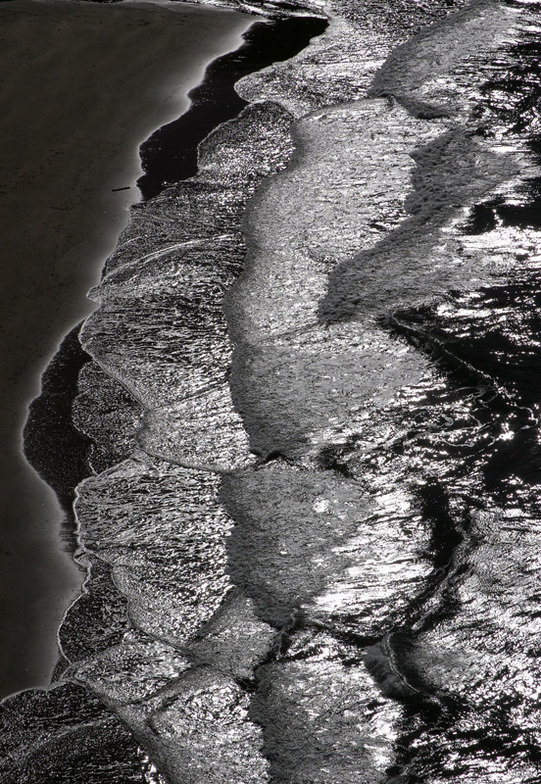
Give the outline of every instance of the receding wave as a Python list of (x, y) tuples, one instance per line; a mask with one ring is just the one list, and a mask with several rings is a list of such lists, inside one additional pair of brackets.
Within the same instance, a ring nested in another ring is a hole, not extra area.
[(78, 486), (80, 545), (95, 574), (60, 631), (70, 678), (98, 697), (131, 729), (144, 752), (147, 779), (181, 784), (337, 784), (341, 782), (513, 784), (539, 781), (541, 757), (538, 696), (539, 574), (539, 227), (538, 22), (531, 4), (485, 0), (410, 9), (393, 2), (394, 16), (335, 0), (326, 32), (295, 56), (242, 79), (237, 90), (250, 103), (236, 119), (222, 125), (199, 146), (199, 173), (132, 210), (131, 221), (93, 294), (100, 307), (84, 324), (81, 341), (94, 360), (82, 373), (75, 420), (94, 442), (92, 458), (98, 472)]

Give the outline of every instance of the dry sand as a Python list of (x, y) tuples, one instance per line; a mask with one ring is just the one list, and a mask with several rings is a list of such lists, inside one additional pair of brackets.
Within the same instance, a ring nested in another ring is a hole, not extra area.
[(57, 531), (61, 512), (54, 496), (21, 457), (20, 446), (27, 405), (39, 392), (39, 376), (65, 333), (93, 310), (85, 292), (99, 280), (100, 269), (127, 220), (126, 206), (140, 199), (135, 182), (141, 173), (137, 149), (154, 129), (180, 115), (187, 105), (186, 92), (199, 82), (208, 61), (239, 46), (241, 34), (252, 24), (250, 18), (226, 11), (171, 3), (125, 2), (115, 5), (67, 1), (12, 0), (0, 4), (0, 106), (0, 226), (2, 242), (0, 276), (0, 388), (2, 453), (0, 459), (0, 696), (15, 690), (46, 683), (56, 660), (56, 628), (82, 577), (68, 555), (59, 552)]

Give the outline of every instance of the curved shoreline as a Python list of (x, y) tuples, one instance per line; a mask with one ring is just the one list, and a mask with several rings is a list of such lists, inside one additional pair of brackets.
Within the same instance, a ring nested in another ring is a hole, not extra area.
[[(529, 731), (540, 710), (526, 683), (538, 683), (535, 648), (539, 630), (538, 472), (528, 476), (539, 446), (519, 465), (515, 455), (537, 436), (535, 413), (521, 405), (518, 416), (501, 403), (500, 371), (519, 381), (535, 364), (539, 325), (531, 275), (541, 239), (531, 232), (528, 249), (516, 254), (515, 241), (529, 232), (472, 237), (459, 221), (470, 205), (503, 188), (515, 169), (496, 165), (489, 148), (498, 142), (499, 119), (479, 99), (478, 40), (466, 32), (465, 64), (450, 62), (445, 87), (462, 105), (458, 115), (424, 116), (442, 86), (421, 80), (419, 95), (397, 89), (406, 106), (373, 98), (335, 106), (335, 52), (349, 23), (345, 19), (295, 60), (244, 81), (255, 100), (236, 120), (221, 126), (202, 144), (200, 173), (136, 209), (99, 287), (92, 292), (101, 306), (85, 323), (81, 341), (107, 373), (81, 373), (78, 415), (83, 431), (106, 446), (107, 456), (96, 475), (78, 485), (77, 514), (82, 552), (92, 565), (84, 594), (70, 609), (60, 633), (69, 668), (61, 673), (56, 697), (80, 683), (123, 721), (171, 784), (263, 784), (270, 781), (334, 784), (360, 777), (372, 784), (462, 777), (464, 769), (472, 782), (537, 780), (540, 738)], [(359, 279), (355, 318), (323, 327), (314, 320), (332, 265), (347, 263), (377, 281), (365, 309), (366, 281)], [(407, 211), (421, 216), (431, 197), (445, 206), (441, 221), (426, 214), (416, 233), (434, 235), (404, 270), (401, 244), (384, 242), (412, 225)], [(424, 265), (446, 270), (447, 288), (429, 277), (416, 288), (410, 278)], [(139, 425), (125, 413), (127, 388), (146, 409)], [(484, 105), (486, 134), (478, 145), (470, 139)], [(346, 41), (371, 48), (361, 23)], [(311, 69), (326, 48), (332, 52), (329, 70)], [(533, 171), (515, 147), (511, 150), (522, 177)], [(346, 80), (349, 89), (367, 84), (361, 68)], [(520, 70), (521, 62), (504, 49), (501, 60)], [(453, 125), (458, 126), (458, 142), (444, 155)], [(498, 11), (499, 3), (474, 0), (473, 7)], [(494, 48), (499, 52), (501, 15), (496, 12)], [(438, 55), (441, 27), (433, 26), (421, 40), (435, 36)], [(246, 206), (248, 197), (265, 176), (268, 182)], [(481, 357), (470, 341), (481, 332)], [(242, 275), (245, 244), (252, 250)], [(517, 752), (517, 730), (527, 735)], [(532, 286), (515, 286), (522, 274)], [(231, 339), (238, 344), (231, 368)]]
[(10, 190), (4, 194), (0, 222), (4, 236), (3, 281), (0, 303), (5, 329), (0, 340), (3, 381), (0, 398), (3, 414), (0, 430), (2, 438), (0, 509), (4, 522), (0, 544), (0, 570), (5, 600), (0, 618), (0, 695), (46, 683), (56, 659), (56, 629), (80, 582), (80, 573), (66, 553), (58, 553), (57, 532), (62, 513), (53, 493), (22, 458), (20, 434), (26, 418), (25, 406), (39, 393), (39, 377), (56, 350), (60, 338), (94, 309), (85, 294), (99, 278), (101, 267), (128, 217), (126, 207), (139, 200), (135, 182), (141, 171), (137, 148), (151, 132), (188, 107), (187, 92), (199, 82), (207, 63), (239, 45), (252, 20), (229, 11), (164, 3), (128, 3), (100, 5), (82, 2), (19, 0), (1, 5), (2, 27), (3, 103), (6, 107), (0, 138), (0, 166)]
[[(439, 117), (413, 117), (420, 104), (399, 107), (377, 98), (334, 106), (332, 72), (326, 86), (314, 65), (316, 45), (294, 60), (315, 89), (305, 90), (291, 64), (269, 69), (242, 84), (262, 111), (268, 98), (296, 116), (294, 131), (314, 129), (302, 137), (310, 149), (285, 158), (244, 210), (243, 228), (250, 257), (238, 284), (239, 253), (230, 222), (243, 198), (231, 188), (245, 185), (237, 138), (215, 134), (199, 177), (163, 195), (150, 214), (136, 216), (128, 238), (163, 220), (170, 226), (167, 245), (152, 247), (153, 269), (148, 269), (149, 246), (135, 247), (130, 261), (120, 252), (114, 271), (95, 293), (102, 308), (86, 322), (82, 342), (106, 370), (128, 387), (147, 410), (131, 456), (80, 486), (77, 510), (83, 548), (94, 558), (110, 565), (117, 589), (127, 598), (132, 629), (119, 644), (74, 663), (68, 675), (100, 696), (126, 722), (171, 782), (184, 783), (184, 764), (194, 782), (341, 781), (348, 774), (369, 770), (370, 780), (381, 782), (404, 761), (396, 753), (408, 717), (396, 697), (430, 702), (430, 709), (448, 710), (432, 683), (438, 663), (424, 637), (420, 649), (426, 671), (417, 679), (409, 633), (399, 637), (401, 646), (383, 645), (375, 682), (362, 665), (377, 639), (415, 623), (446, 582), (456, 580), (455, 561), (471, 556), (452, 483), (462, 467), (445, 448), (449, 421), (461, 438), (489, 439), (475, 416), (469, 389), (463, 402), (430, 357), (390, 335), (374, 318), (324, 329), (313, 324), (331, 264), (354, 257), (362, 235), (376, 248), (383, 232), (391, 236), (401, 208), (417, 213), (419, 195), (433, 196), (433, 180), (443, 179), (452, 201), (441, 222), (425, 220), (419, 230), (433, 231), (424, 263), (440, 263), (440, 249), (450, 271), (447, 286), (470, 284), (471, 272), (485, 257), (461, 254), (458, 214), (512, 178), (518, 170), (497, 164), (488, 142), (470, 143), (477, 95), (471, 93), (461, 60), (478, 56), (477, 37), (466, 32), (457, 61), (450, 56), (448, 81), (463, 100), (460, 117)], [(417, 295), (400, 266), (400, 247), (386, 262), (372, 267), (375, 296), (408, 282), (398, 304), (417, 303)], [(505, 22), (496, 3), (487, 4), (497, 17), (482, 46), (485, 57), (500, 49)], [(431, 498), (420, 499), (422, 485), (432, 482), (450, 511), (434, 520)], [(435, 538), (449, 522), (454, 546), (442, 571)], [(420, 287), (420, 301), (440, 303), (446, 288), (429, 280)], [(458, 126), (456, 156), (437, 155), (434, 174), (430, 155), (453, 138), (453, 124)], [(343, 42), (343, 27), (332, 25), (320, 48)], [(139, 669), (127, 688), (117, 684), (135, 660)], [(229, 375), (230, 338), (238, 343), (243, 338)], [(469, 493), (478, 492), (479, 464), (474, 462)], [(228, 331), (223, 328), (222, 293), (227, 288)], [(449, 616), (442, 600), (437, 619), (445, 629)], [(487, 263), (485, 280), (496, 279), (498, 268)], [(456, 679), (460, 665), (452, 659), (447, 666)], [(503, 261), (511, 262), (512, 248), (503, 248)], [(483, 693), (476, 693), (477, 707), (484, 712)], [(227, 473), (217, 500), (218, 475)], [(226, 149), (230, 172), (217, 152)], [(442, 733), (442, 750), (453, 746)]]

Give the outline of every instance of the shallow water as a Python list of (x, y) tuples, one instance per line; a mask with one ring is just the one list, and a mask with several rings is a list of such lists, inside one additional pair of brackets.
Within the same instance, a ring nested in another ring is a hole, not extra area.
[[(90, 370), (82, 376), (77, 422), (103, 451), (94, 458), (102, 473), (81, 485), (76, 508), (88, 557), (110, 564), (118, 592), (96, 568), (88, 595), (71, 609), (61, 635), (76, 678), (111, 705), (173, 782), (184, 781), (186, 767), (193, 782), (333, 782), (513, 784), (539, 781), (539, 602), (538, 273), (541, 244), (537, 229), (536, 130), (539, 28), (516, 30), (509, 8), (482, 0), (468, 12), (407, 45), (382, 76), (391, 94), (334, 107), (337, 69), (354, 97), (370, 80), (358, 55), (336, 65), (333, 46), (372, 51), (359, 26), (336, 25), (295, 61), (243, 80), (242, 93), (259, 100), (271, 95), (296, 116), (316, 110), (293, 125), (286, 110), (260, 101), (204, 143), (200, 174), (137, 209), (95, 295), (102, 305), (81, 333), (86, 347), (124, 389)], [(126, 416), (103, 431), (96, 412)], [(145, 420), (138, 432), (125, 390)], [(431, 79), (427, 50), (446, 78)], [(86, 627), (92, 595), (102, 602)], [(103, 610), (115, 618), (111, 645)], [(320, 61), (327, 45), (332, 53), (325, 72)], [(256, 182), (273, 173), (247, 204)], [(343, 2), (350, 16), (359, 22), (359, 9)], [(244, 269), (241, 222), (249, 250)], [(489, 46), (480, 63), (475, 56), (481, 42)], [(227, 325), (220, 307), (227, 287)], [(449, 118), (440, 107), (446, 99), (453, 101)], [(114, 436), (123, 449), (107, 446)]]
[(7, 109), (2, 116), (0, 159), (4, 183), (1, 220), (4, 243), (1, 302), (3, 330), (0, 341), (2, 376), (0, 399), (3, 412), (0, 505), (3, 526), (0, 535), (2, 587), (0, 695), (28, 686), (46, 683), (56, 659), (56, 633), (63, 611), (78, 589), (82, 575), (68, 553), (59, 552), (58, 533), (63, 514), (53, 493), (26, 463), (21, 453), (21, 433), (29, 401), (39, 392), (39, 375), (65, 333), (93, 310), (85, 292), (98, 280), (103, 261), (127, 219), (126, 207), (140, 198), (134, 183), (141, 170), (136, 148), (155, 128), (187, 107), (186, 92), (200, 80), (205, 65), (220, 53), (236, 47), (251, 20), (227, 11), (156, 4), (99, 5), (67, 2), (2, 3), (2, 102)]
[[(236, 523), (230, 542), (230, 569), (268, 623), (288, 628), (288, 637), (275, 661), (260, 668), (252, 712), (262, 729), (275, 780), (301, 781), (289, 727), (279, 721), (276, 704), (304, 708), (315, 732), (334, 734), (325, 719), (329, 691), (311, 684), (315, 672), (325, 679), (332, 649), (318, 628), (332, 633), (337, 658), (355, 674), (362, 661), (399, 712), (375, 737), (393, 749), (393, 757), (369, 780), (401, 782), (514, 782), (539, 780), (538, 694), (539, 576), (539, 288), (538, 175), (539, 25), (511, 30), (516, 6), (480, 3), (394, 52), (376, 80), (405, 108), (377, 99), (317, 111), (295, 123), (297, 151), (291, 166), (259, 190), (246, 215), (248, 264), (226, 300), (231, 333), (236, 344), (231, 381), (233, 399), (263, 465), (224, 483), (223, 502)], [(477, 41), (499, 39), (498, 56), (479, 62), (467, 52), (477, 25)], [(444, 73), (462, 58), (451, 80), (432, 78), (427, 53)], [(302, 758), (318, 757), (307, 733), (297, 727)], [(274, 94), (296, 95), (287, 74), (271, 82)], [(340, 782), (345, 762), (338, 755), (329, 765)]]

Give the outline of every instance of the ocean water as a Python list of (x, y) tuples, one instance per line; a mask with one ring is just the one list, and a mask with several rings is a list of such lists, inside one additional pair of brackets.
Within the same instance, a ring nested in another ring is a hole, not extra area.
[[(347, 771), (363, 769), (367, 781), (426, 782), (514, 782), (539, 780), (538, 553), (539, 503), (539, 28), (536, 3), (525, 24), (522, 4), (474, 3), (395, 50), (372, 81), (368, 100), (326, 108), (320, 91), (313, 113), (303, 116), (302, 97), (281, 70), (245, 81), (244, 94), (263, 92), (302, 110), (293, 130), (297, 149), (291, 166), (258, 191), (245, 221), (248, 250), (245, 271), (225, 299), (234, 348), (231, 384), (233, 400), (263, 466), (224, 481), (223, 502), (236, 524), (230, 540), (230, 574), (249, 592), (263, 620), (288, 630), (281, 654), (258, 671), (252, 716), (263, 727), (272, 780), (301, 781), (299, 757), (310, 781), (347, 780)], [(400, 714), (388, 716), (380, 705), (381, 726), (374, 726), (368, 686), (351, 685), (363, 665)], [(356, 743), (353, 722), (359, 721), (383, 757)], [(326, 762), (333, 774), (318, 774), (319, 758), (313, 733), (330, 749)], [(480, 53), (489, 42), (497, 52), (476, 57), (471, 48), (473, 34)]]
[[(92, 566), (86, 594), (69, 612), (60, 634), (71, 677), (103, 701), (135, 733), (149, 764), (141, 780), (175, 783), (344, 784), (353, 780), (370, 784), (519, 784), (541, 781), (539, 693), (539, 259), (539, 4), (479, 0), (415, 37), (411, 33), (448, 14), (451, 6), (396, 3), (396, 15), (336, 0), (329, 29), (291, 60), (242, 79), (239, 92), (254, 103), (202, 143), (199, 173), (136, 208), (93, 296), (100, 307), (86, 322), (80, 338), (94, 361), (80, 376), (76, 424), (94, 443), (95, 475), (78, 487), (79, 544)], [(351, 100), (337, 103), (337, 89)]]
[[(0, 568), (1, 577), (0, 694), (4, 695), (20, 688), (47, 683), (57, 657), (56, 633), (64, 611), (79, 589), (84, 574), (63, 548), (61, 526), (65, 514), (51, 489), (44, 484), (22, 456), (22, 432), (29, 402), (39, 393), (41, 374), (66, 333), (94, 309), (85, 292), (98, 280), (103, 264), (127, 218), (127, 207), (140, 198), (134, 181), (142, 173), (137, 147), (158, 126), (177, 116), (190, 103), (185, 94), (200, 81), (207, 63), (223, 52), (237, 47), (251, 21), (228, 11), (149, 4), (102, 5), (70, 3), (2, 3), (3, 113), (0, 150), (3, 179), (10, 187), (3, 192), (0, 217), (4, 240), (1, 305), (2, 422)], [(71, 459), (64, 435), (55, 433), (56, 426), (43, 431), (42, 459), (34, 462), (42, 473), (51, 474), (43, 464), (43, 453), (59, 453), (64, 466), (56, 468), (56, 490), (65, 498), (77, 458)], [(65, 390), (48, 402), (52, 422), (68, 404)], [(154, 53), (145, 43), (155, 40)]]

